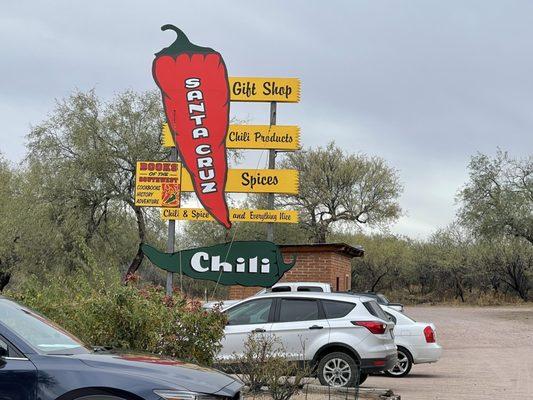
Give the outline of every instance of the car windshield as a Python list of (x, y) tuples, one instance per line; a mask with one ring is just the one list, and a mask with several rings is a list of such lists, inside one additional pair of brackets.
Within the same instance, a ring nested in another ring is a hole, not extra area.
[(380, 304), (386, 305), (390, 303), (388, 299), (382, 294), (378, 294), (377, 297), (379, 305)]
[(390, 319), (388, 317), (385, 313), (381, 308), (375, 301), (371, 300), (371, 301), (362, 302), (365, 307), (369, 312), (371, 314), (374, 316), (386, 321)]
[(50, 321), (39, 315), (11, 301), (4, 299), (0, 299), (0, 322), (27, 342), (39, 352), (45, 354), (64, 355), (85, 353), (89, 352), (80, 341)]

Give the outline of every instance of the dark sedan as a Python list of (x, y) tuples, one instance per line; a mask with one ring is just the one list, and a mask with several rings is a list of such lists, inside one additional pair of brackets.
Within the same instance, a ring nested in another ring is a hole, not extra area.
[(0, 400), (196, 400), (222, 400), (239, 399), (241, 384), (232, 377), (214, 370), (146, 354), (121, 354), (89, 349), (77, 339), (48, 320), (26, 308), (5, 298), (0, 297)]

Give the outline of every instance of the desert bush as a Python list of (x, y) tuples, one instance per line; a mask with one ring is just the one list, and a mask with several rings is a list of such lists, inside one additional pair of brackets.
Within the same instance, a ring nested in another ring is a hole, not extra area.
[(290, 360), (285, 355), (286, 353), (280, 340), (274, 335), (258, 335), (250, 334), (243, 346), (243, 353), (239, 355), (235, 355), (232, 361), (233, 366), (232, 370), (239, 375), (244, 384), (248, 387), (249, 392), (253, 394), (259, 393), (265, 387), (273, 400), (288, 400), (293, 396), (299, 393), (303, 386), (303, 379), (311, 373), (310, 368), (305, 364)]
[(43, 314), (75, 335), (89, 346), (100, 346), (155, 353), (178, 358), (205, 365), (210, 365), (219, 349), (226, 318), (219, 312), (205, 312), (198, 302), (187, 300), (177, 295), (172, 298), (166, 297), (163, 288), (149, 285), (141, 286), (132, 281), (126, 286), (120, 283), (120, 277), (106, 278), (101, 273), (89, 277), (82, 275), (74, 277), (56, 277), (45, 280), (30, 278), (13, 290), (7, 292), (8, 296)]

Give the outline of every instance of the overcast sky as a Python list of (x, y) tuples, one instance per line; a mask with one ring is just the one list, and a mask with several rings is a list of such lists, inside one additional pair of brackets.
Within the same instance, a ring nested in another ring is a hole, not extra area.
[[(10, 161), (19, 162), (25, 154), (25, 137), (31, 125), (41, 122), (53, 108), (55, 99), (63, 98), (76, 89), (85, 90), (95, 88), (98, 94), (107, 99), (126, 88), (142, 91), (156, 88), (151, 76), (152, 54), (174, 41), (174, 33), (160, 31), (161, 24), (172, 23), (182, 28), (193, 42), (221, 51), (231, 76), (276, 76), (299, 77), (302, 81), (302, 95), (300, 104), (281, 104), (278, 108), (278, 124), (300, 124), (304, 146), (326, 145), (332, 139), (348, 151), (381, 156), (399, 171), (405, 190), (400, 203), (406, 214), (391, 230), (414, 237), (424, 237), (451, 222), (456, 212), (455, 197), (458, 188), (467, 181), (467, 160), (477, 152), (494, 154), (498, 147), (519, 158), (532, 153), (533, 144), (533, 1), (487, 0), (293, 1), (96, 1), (45, 1), (3, 0), (0, 6), (0, 152)], [(256, 123), (268, 123), (268, 104), (233, 104), (232, 115)]]

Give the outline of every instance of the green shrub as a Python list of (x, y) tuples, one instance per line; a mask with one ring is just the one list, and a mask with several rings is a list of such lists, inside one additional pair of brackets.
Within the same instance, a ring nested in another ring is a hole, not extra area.
[[(242, 355), (233, 354), (231, 372), (238, 374), (250, 394), (254, 397), (266, 390), (272, 400), (288, 400), (301, 391), (304, 385), (303, 379), (311, 374), (311, 370), (305, 362), (303, 366), (287, 357), (287, 353), (280, 339), (275, 335), (260, 335), (250, 334), (244, 343)], [(305, 349), (302, 344), (302, 352), (300, 361), (303, 361), (303, 356)]]
[(14, 289), (7, 293), (8, 296), (43, 314), (69, 331), (91, 346), (106, 346), (128, 350), (149, 352), (177, 358), (209, 366), (220, 347), (220, 341), (223, 336), (225, 316), (218, 312), (205, 312), (197, 301), (189, 301), (177, 295), (171, 299), (166, 297), (163, 288), (154, 286), (141, 286), (132, 281), (126, 286), (121, 283), (118, 276), (110, 279), (100, 275), (89, 277), (80, 275), (76, 277), (55, 277), (46, 281), (30, 278)]

